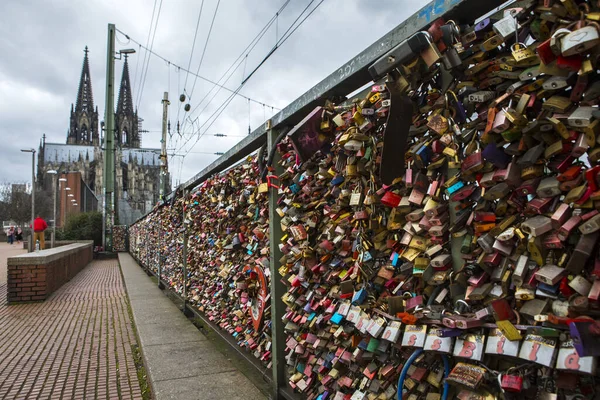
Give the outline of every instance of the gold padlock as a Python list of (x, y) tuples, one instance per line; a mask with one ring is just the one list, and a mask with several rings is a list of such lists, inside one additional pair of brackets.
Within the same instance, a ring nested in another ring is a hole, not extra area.
[(537, 55), (529, 48), (522, 43), (516, 43), (511, 46), (511, 52), (517, 64), (521, 66), (537, 60)]

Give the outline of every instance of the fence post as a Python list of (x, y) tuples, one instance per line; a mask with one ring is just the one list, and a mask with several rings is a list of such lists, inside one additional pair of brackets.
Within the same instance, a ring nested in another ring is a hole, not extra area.
[[(270, 295), (271, 303), (271, 326), (272, 348), (271, 358), (272, 362), (273, 386), (273, 399), (277, 400), (282, 398), (279, 390), (286, 386), (285, 371), (285, 337), (282, 322), (282, 317), (285, 311), (285, 305), (281, 299), (286, 290), (286, 288), (279, 278), (279, 274), (277, 266), (282, 255), (278, 245), (280, 241), (278, 239), (282, 236), (281, 225), (281, 216), (275, 211), (277, 207), (278, 193), (276, 188), (269, 188), (269, 220), (270, 242), (270, 279), (271, 291)], [(278, 131), (270, 128), (267, 132), (268, 151), (275, 151), (275, 141), (278, 135)], [(282, 175), (283, 169), (278, 164), (279, 158), (279, 154), (276, 153), (272, 165), (275, 169), (275, 175)]]
[(183, 311), (185, 315), (188, 315), (187, 306), (187, 261), (188, 239), (188, 223), (186, 222), (185, 201), (187, 198), (189, 193), (189, 189), (185, 189), (183, 194), (184, 204), (182, 213), (183, 237), (183, 248), (182, 253), (183, 261), (182, 259), (183, 269)]
[(162, 268), (164, 260), (164, 254), (163, 249), (161, 245), (165, 242), (164, 237), (166, 233), (165, 229), (163, 229), (163, 225), (161, 222), (159, 225), (159, 236), (158, 234), (159, 242), (157, 245), (158, 251), (158, 266), (157, 270), (158, 274), (158, 282), (157, 284), (159, 289), (166, 289), (162, 281)]

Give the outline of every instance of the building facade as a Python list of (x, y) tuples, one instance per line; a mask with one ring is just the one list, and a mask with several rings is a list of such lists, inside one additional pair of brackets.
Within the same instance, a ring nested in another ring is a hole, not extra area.
[[(160, 148), (141, 148), (142, 138), (141, 119), (134, 108), (127, 58), (125, 56), (115, 117), (115, 194), (117, 206), (116, 211), (119, 224), (128, 224), (148, 212), (159, 201), (160, 159)], [(98, 108), (94, 104), (87, 46), (86, 46), (76, 102), (71, 108), (69, 126), (67, 133), (66, 143), (48, 143), (44, 134), (41, 140), (38, 155), (37, 181), (42, 183), (43, 187), (48, 190), (52, 188), (52, 176), (45, 172), (49, 170), (56, 170), (60, 173), (80, 173), (82, 181), (96, 195), (101, 212), (104, 185), (103, 178), (103, 132), (99, 130), (99, 117)]]

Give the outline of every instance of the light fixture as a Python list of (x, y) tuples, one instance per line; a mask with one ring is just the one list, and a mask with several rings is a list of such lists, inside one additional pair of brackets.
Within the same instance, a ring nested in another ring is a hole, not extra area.
[(65, 178), (59, 178), (59, 182), (65, 182), (68, 180)]
[(21, 152), (35, 153), (36, 152), (35, 149), (31, 148), (32, 149), (21, 149)]
[(71, 192), (70, 194), (69, 192), (68, 197), (74, 197), (74, 196)]
[(132, 48), (128, 48), (130, 49), (125, 49), (119, 50), (119, 53), (122, 54), (131, 54), (136, 53), (136, 50)]
[(47, 174), (51, 174), (54, 175), (58, 174), (58, 171), (54, 170), (50, 170), (46, 171)]

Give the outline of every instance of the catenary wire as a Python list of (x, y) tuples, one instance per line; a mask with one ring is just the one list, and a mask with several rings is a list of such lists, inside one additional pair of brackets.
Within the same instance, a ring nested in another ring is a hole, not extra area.
[[(116, 30), (136, 44), (140, 46), (156, 57), (164, 61), (170, 63), (174, 67), (181, 71), (187, 72), (192, 75), (196, 75), (195, 73), (184, 68), (160, 55), (154, 51), (145, 47), (133, 38), (118, 29)], [(260, 105), (270, 107), (276, 110), (280, 111), (281, 109), (270, 105), (258, 100), (253, 99), (247, 96), (241, 94), (237, 94), (238, 96)], [(206, 81), (212, 84), (220, 87), (225, 90), (233, 93), (235, 91), (224, 86), (220, 85), (216, 82), (204, 77), (200, 75), (196, 76), (200, 79)]]
[[(146, 49), (148, 45), (150, 40), (150, 37), (152, 30), (156, 8), (157, 0), (155, 0), (150, 24), (149, 27), (148, 35), (146, 45)], [(136, 68), (135, 74), (134, 77), (134, 83), (133, 88), (135, 88), (137, 84), (138, 74), (138, 68), (140, 57), (137, 57)], [(146, 58), (149, 54), (147, 50), (144, 54), (144, 63), (143, 61), (142, 66), (146, 63)], [(143, 47), (139, 43), (140, 48)]]
[[(136, 109), (138, 109), (142, 98), (143, 98), (143, 92), (150, 62), (150, 57), (149, 55), (147, 61), (145, 70), (143, 72), (143, 78), (141, 82), (138, 98), (136, 105)], [(152, 50), (156, 34), (160, 15), (162, 7), (163, 0), (160, 0), (159, 6), (155, 23), (154, 32), (152, 36), (152, 42), (151, 40), (149, 51), (151, 52)]]
[(196, 85), (197, 79), (205, 54), (207, 46), (209, 42), (214, 24), (219, 7), (220, 3), (220, 0), (218, 0), (217, 5), (215, 9), (207, 37), (204, 46), (203, 50), (195, 77), (193, 85), (189, 95), (191, 100)]
[[(241, 64), (243, 60), (255, 47), (275, 21), (277, 21), (279, 14), (287, 7), (291, 0), (286, 0), (286, 1), (255, 37), (240, 54), (237, 58), (216, 82), (221, 82), (229, 73), (229, 75), (222, 84), (223, 85), (230, 79)], [(189, 114), (193, 115), (203, 102), (208, 98), (217, 87), (220, 87), (212, 98), (214, 98), (223, 87), (216, 83), (205, 95)], [(210, 100), (207, 105), (198, 113), (201, 115), (210, 103)]]
[[(195, 48), (195, 44), (197, 39), (197, 36), (201, 19), (202, 12), (203, 10), (204, 0), (202, 0), (201, 6), (199, 12), (193, 40), (191, 48), (190, 55), (188, 63), (186, 75), (184, 83), (184, 92), (187, 86), (187, 82), (189, 75), (189, 69), (190, 69), (193, 56)], [(179, 120), (179, 116), (181, 107), (181, 101), (178, 106), (177, 116), (177, 120)]]
[[(199, 128), (197, 132), (198, 133), (197, 138), (193, 145), (189, 147), (188, 154), (200, 139), (214, 123), (231, 102), (233, 98), (233, 94), (210, 116), (207, 119)], [(291, 27), (295, 24), (315, 0), (311, 0), (311, 1), (294, 22), (283, 35), (279, 45), (276, 45), (270, 54), (284, 43), (306, 20), (325, 0), (322, 0), (316, 5), (294, 29), (290, 32)], [(250, 77), (266, 61), (266, 57), (259, 65), (240, 85), (236, 90), (236, 92), (240, 90)], [(212, 121), (201, 134), (200, 131), (212, 118)], [(193, 135), (193, 132), (189, 139), (188, 139), (179, 150), (181, 150), (189, 141)]]
[(321, 0), (305, 17), (292, 31), (289, 35), (286, 36), (288, 33), (304, 13), (312, 4), (315, 0), (311, 0), (310, 2), (290, 26), (287, 31), (283, 34), (281, 39), (277, 42), (273, 48), (263, 59), (253, 71), (243, 80), (242, 84), (249, 80), (252, 76), (270, 57), (302, 24), (318, 7), (322, 4), (324, 0)]

